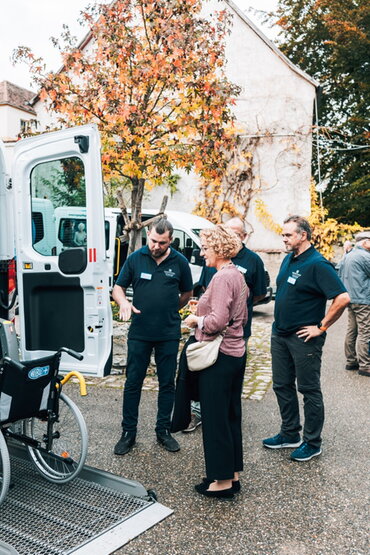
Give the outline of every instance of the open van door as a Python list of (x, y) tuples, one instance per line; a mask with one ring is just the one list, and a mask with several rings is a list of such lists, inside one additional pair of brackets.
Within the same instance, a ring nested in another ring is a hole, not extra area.
[[(14, 287), (15, 289), (14, 270), (15, 266), (14, 257), (14, 245), (13, 218), (12, 200), (10, 186), (10, 180), (6, 165), (5, 148), (0, 139), (0, 318), (8, 319), (9, 315), (10, 294), (15, 294)], [(0, 349), (0, 357), (1, 355), (1, 347)]]
[[(20, 141), (15, 147), (12, 172), (13, 178), (18, 287), (21, 346), (21, 357), (26, 360), (41, 357), (64, 346), (83, 354), (84, 358), (80, 363), (63, 353), (61, 371), (76, 369), (86, 374), (100, 376), (109, 374), (111, 366), (112, 324), (105, 245), (105, 235), (102, 178), (100, 158), (100, 137), (95, 125), (87, 125), (41, 135)], [(65, 244), (61, 252), (57, 252), (57, 235), (54, 210), (62, 206), (79, 206), (86, 213), (85, 224), (65, 230)]]

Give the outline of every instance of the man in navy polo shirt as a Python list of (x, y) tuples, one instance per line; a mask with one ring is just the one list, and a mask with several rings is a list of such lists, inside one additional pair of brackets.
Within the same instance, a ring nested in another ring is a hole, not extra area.
[[(306, 461), (321, 454), (321, 433), (324, 421), (324, 408), (320, 382), (321, 358), (327, 329), (340, 317), (350, 300), (345, 288), (331, 264), (310, 244), (311, 230), (307, 220), (298, 216), (291, 216), (285, 220), (282, 234), (286, 250), (289, 254), (284, 258), (277, 279), (277, 290), (275, 302), (275, 320), (273, 324), (271, 342), (273, 386), (278, 401), (282, 422), (280, 433), (273, 437), (263, 440), (263, 446), (272, 449), (298, 447), (290, 455), (291, 459), (297, 461)], [(303, 443), (300, 437), (301, 430), (297, 390), (303, 394), (304, 406), (304, 414)], [(332, 303), (325, 314), (327, 299), (333, 299)]]
[[(112, 294), (120, 309), (119, 313), (121, 320), (128, 320), (132, 315), (132, 321), (128, 335), (128, 349), (125, 386), (123, 400), (122, 435), (113, 452), (118, 455), (125, 455), (135, 443), (141, 391), (153, 348), (159, 384), (157, 421), (155, 430), (158, 442), (168, 450), (174, 452), (180, 449), (179, 444), (169, 433), (171, 416), (174, 400), (176, 363), (180, 336), (180, 320), (179, 309), (186, 305), (192, 294), (193, 285), (189, 264), (185, 257), (170, 247), (173, 231), (173, 227), (169, 221), (163, 218), (153, 223), (149, 228), (148, 244), (130, 255), (124, 265), (114, 286)], [(126, 297), (126, 290), (131, 284), (133, 289), (133, 299), (132, 304)]]

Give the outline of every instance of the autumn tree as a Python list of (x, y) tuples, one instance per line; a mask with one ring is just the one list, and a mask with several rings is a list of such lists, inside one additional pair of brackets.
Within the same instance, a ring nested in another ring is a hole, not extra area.
[[(324, 200), (330, 216), (347, 223), (357, 222), (364, 226), (370, 226), (370, 173), (369, 169), (370, 151), (369, 147), (370, 133), (368, 125), (369, 117), (370, 91), (369, 53), (370, 39), (370, 3), (366, 0), (279, 0), (276, 13), (272, 15), (270, 20), (281, 27), (279, 46), (289, 58), (321, 83), (322, 91), (319, 100), (319, 112), (320, 134), (319, 142), (321, 157), (321, 179), (327, 183)], [(317, 164), (314, 156), (315, 171), (317, 177)]]
[(127, 222), (126, 229), (130, 231), (130, 251), (134, 250), (140, 237), (142, 197), (145, 189), (167, 182), (178, 167), (188, 171), (192, 169), (207, 179), (218, 179), (227, 163), (224, 153), (234, 145), (232, 105), (233, 99), (239, 92), (238, 87), (229, 82), (224, 74), (225, 50), (224, 40), (230, 24), (230, 17), (225, 10), (215, 13), (211, 20), (201, 16), (202, 0), (117, 0), (108, 5), (87, 8), (82, 14), (82, 20), (89, 25), (89, 35), (82, 45), (76, 46), (67, 29), (60, 40), (55, 40), (55, 44), (62, 52), (64, 67), (57, 73), (46, 73), (42, 60), (35, 57), (27, 47), (19, 47), (15, 55), (16, 59), (28, 62), (33, 79), (40, 91), (39, 96), (58, 117), (59, 122), (63, 127), (94, 122), (98, 125), (102, 140), (102, 161), (105, 180), (120, 178), (131, 185), (131, 220)]

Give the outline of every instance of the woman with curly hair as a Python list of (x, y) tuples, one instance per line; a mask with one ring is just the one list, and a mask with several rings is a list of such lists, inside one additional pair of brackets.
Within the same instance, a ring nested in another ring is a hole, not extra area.
[(242, 433), (241, 428), (241, 394), (246, 361), (245, 342), (243, 338), (243, 328), (247, 320), (246, 302), (248, 291), (244, 278), (230, 259), (240, 250), (240, 240), (234, 232), (222, 225), (218, 225), (213, 228), (201, 230), (201, 251), (207, 266), (215, 267), (217, 271), (199, 302), (196, 315), (190, 314), (184, 323), (195, 330), (195, 340), (202, 341), (211, 340), (220, 333), (225, 333), (221, 343), (217, 360), (213, 365), (199, 372), (198, 378), (199, 396), (202, 413), (203, 440), (206, 472), (206, 476), (201, 483), (195, 486), (197, 492), (208, 497), (232, 498), (240, 489), (239, 473), (243, 468)]

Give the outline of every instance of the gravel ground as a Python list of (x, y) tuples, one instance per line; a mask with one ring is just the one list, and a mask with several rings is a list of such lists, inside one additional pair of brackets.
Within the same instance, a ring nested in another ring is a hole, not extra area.
[[(173, 509), (175, 513), (119, 550), (117, 554), (144, 555), (327, 555), (369, 555), (369, 490), (369, 405), (370, 379), (344, 370), (343, 342), (346, 322), (346, 315), (330, 330), (324, 352), (323, 373), (323, 387), (326, 405), (326, 418), (322, 456), (305, 463), (289, 461), (289, 450), (270, 451), (262, 448), (261, 439), (279, 431), (279, 419), (277, 405), (267, 377), (269, 370), (268, 340), (272, 308), (271, 304), (260, 308), (255, 317), (255, 338), (251, 363), (257, 365), (251, 381), (264, 383), (255, 399), (251, 388), (243, 402), (243, 421), (245, 456), (245, 468), (241, 478), (242, 492), (231, 501), (201, 498), (192, 488), (204, 474), (201, 429), (191, 434), (175, 434), (181, 445), (180, 453), (169, 453), (157, 444), (154, 431), (157, 396), (154, 385), (143, 392), (137, 443), (130, 453), (123, 457), (113, 456), (113, 448), (120, 435), (122, 392), (120, 383), (94, 379), (88, 397), (77, 400), (88, 424), (90, 436), (88, 464), (140, 482), (147, 488), (154, 488), (161, 503)], [(67, 393), (76, 399), (77, 388), (74, 384), (66, 386)], [(263, 379), (257, 378), (262, 366)]]

